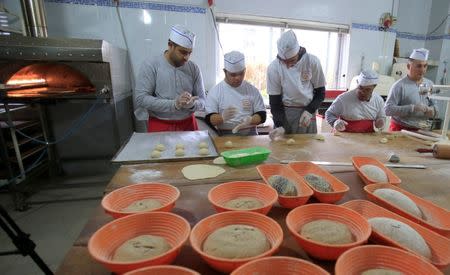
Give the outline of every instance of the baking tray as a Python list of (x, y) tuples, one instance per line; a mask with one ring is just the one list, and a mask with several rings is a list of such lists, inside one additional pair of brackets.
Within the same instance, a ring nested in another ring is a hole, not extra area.
[[(207, 130), (203, 131), (173, 131), (165, 132), (143, 133), (138, 133), (134, 132), (127, 142), (125, 142), (113, 158), (111, 162), (115, 163), (133, 164), (188, 160), (210, 159), (218, 156), (218, 151), (212, 139)], [(153, 150), (158, 144), (162, 144), (166, 147), (164, 151), (161, 152), (161, 158), (151, 158), (150, 156)], [(207, 142), (210, 155), (199, 155), (199, 148), (198, 146), (200, 142)], [(175, 148), (177, 144), (184, 144), (185, 151), (185, 155), (180, 157), (175, 155)]]

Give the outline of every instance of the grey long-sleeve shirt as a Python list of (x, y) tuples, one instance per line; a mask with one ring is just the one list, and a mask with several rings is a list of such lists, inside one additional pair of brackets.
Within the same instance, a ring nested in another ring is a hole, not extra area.
[[(423, 104), (427, 106), (434, 106), (436, 112), (437, 114), (437, 109), (433, 101), (429, 99), (427, 95), (421, 95), (419, 92), (419, 86), (416, 82), (409, 79), (407, 75), (394, 83), (390, 90), (386, 101), (385, 108), (386, 115), (391, 116), (395, 122), (403, 126), (413, 128), (422, 128), (426, 123), (427, 118), (424, 113), (414, 112), (413, 106), (417, 104)], [(423, 82), (431, 86), (433, 83), (431, 80), (424, 78)]]
[[(145, 108), (150, 116), (166, 120), (181, 120), (187, 118), (194, 112), (198, 110), (204, 110), (205, 106), (205, 91), (202, 76), (199, 67), (191, 61), (186, 62), (183, 66), (175, 67), (168, 62), (162, 53), (162, 55), (149, 59), (145, 60), (141, 67), (136, 83), (134, 100), (135, 104), (135, 108)], [(175, 100), (184, 90), (199, 98), (191, 109), (185, 109), (177, 110), (175, 107)]]

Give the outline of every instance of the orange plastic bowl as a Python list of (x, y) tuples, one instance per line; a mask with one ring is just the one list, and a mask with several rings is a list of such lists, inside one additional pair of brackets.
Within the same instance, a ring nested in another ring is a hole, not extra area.
[[(183, 244), (185, 243), (189, 236), (190, 230), (190, 225), (185, 219), (175, 214), (168, 212), (145, 212), (131, 215), (114, 220), (97, 230), (90, 239), (88, 245), (88, 249), (91, 256), (112, 272), (121, 273), (148, 266), (169, 264), (173, 262), (179, 253)], [(172, 248), (162, 255), (152, 258), (138, 261), (126, 262), (113, 261), (112, 256), (116, 249), (126, 241), (135, 237), (147, 234), (163, 237), (168, 241)]]
[(200, 275), (200, 273), (184, 267), (171, 265), (162, 265), (158, 266), (154, 266), (142, 268), (129, 272), (128, 272), (123, 275)]
[(147, 212), (156, 211), (171, 211), (175, 205), (176, 200), (180, 197), (180, 192), (177, 188), (169, 184), (161, 183), (139, 183), (114, 190), (108, 194), (103, 198), (101, 203), (106, 213), (115, 218), (123, 217), (128, 215), (143, 212), (129, 212), (121, 211), (135, 201), (145, 199), (155, 199), (160, 201), (162, 205), (161, 207)]
[(386, 174), (388, 178), (389, 183), (394, 185), (398, 185), (401, 183), (401, 179), (398, 177), (389, 169), (382, 163), (374, 158), (358, 156), (354, 156), (353, 158), (352, 156), (352, 161), (353, 165), (357, 171), (359, 176), (361, 177), (365, 184), (370, 184), (379, 183), (381, 182), (377, 182), (370, 179), (364, 174), (360, 168), (364, 165), (373, 165), (377, 166), (383, 170)]
[(288, 196), (278, 195), (278, 201), (281, 206), (285, 208), (294, 208), (305, 204), (308, 200), (313, 194), (313, 190), (309, 187), (303, 178), (301, 177), (287, 165), (277, 164), (263, 164), (256, 167), (259, 173), (265, 182), (272, 188), (269, 183), (268, 179), (273, 175), (279, 175), (284, 177), (295, 183), (298, 191), (298, 196)]
[[(260, 258), (272, 255), (278, 250), (283, 240), (283, 231), (280, 225), (272, 219), (259, 213), (244, 211), (229, 211), (212, 215), (200, 221), (193, 228), (190, 237), (190, 242), (194, 250), (213, 268), (221, 272), (229, 273), (238, 267), (250, 261)], [(271, 249), (264, 253), (253, 257), (237, 259), (231, 259), (215, 257), (207, 254), (203, 252), (203, 243), (209, 235), (218, 229), (232, 224), (242, 224), (256, 227), (264, 232), (271, 245)]]
[[(450, 213), (446, 210), (426, 200), (406, 191), (399, 187), (388, 184), (371, 184), (365, 186), (364, 189), (367, 193), (367, 197), (372, 201), (391, 211), (432, 230), (450, 239)], [(419, 218), (407, 212), (388, 201), (374, 194), (374, 191), (381, 188), (387, 188), (395, 190), (407, 196), (421, 209), (423, 214), (426, 214), (427, 219)]]
[[(297, 242), (307, 253), (316, 258), (327, 260), (335, 260), (344, 252), (354, 247), (366, 243), (371, 233), (371, 227), (367, 220), (363, 216), (356, 212), (347, 208), (338, 205), (318, 203), (306, 205), (296, 208), (287, 215), (286, 223), (289, 230)], [(304, 225), (317, 219), (326, 219), (342, 223), (348, 226), (353, 235), (356, 240), (354, 242), (346, 244), (334, 245), (317, 242), (303, 237), (299, 232)]]
[(317, 165), (310, 162), (293, 162), (288, 164), (294, 171), (304, 178), (306, 174), (312, 173), (322, 177), (327, 181), (328, 181), (334, 191), (332, 192), (323, 192), (316, 189), (312, 186), (308, 184), (310, 188), (314, 191), (314, 195), (320, 202), (327, 203), (334, 203), (342, 199), (342, 198), (349, 189), (349, 187), (341, 181), (328, 172)]
[(329, 273), (320, 267), (310, 262), (301, 259), (290, 257), (278, 256), (273, 257), (268, 257), (255, 260), (247, 263), (243, 265), (231, 273), (231, 275), (239, 275), (258, 274), (262, 275), (265, 274), (269, 275), (270, 274), (284, 275), (301, 274), (329, 275)]
[(437, 275), (442, 274), (439, 270), (430, 263), (419, 257), (413, 254), (397, 248), (377, 245), (367, 245), (365, 246), (355, 247), (342, 254), (338, 259), (335, 266), (335, 275), (358, 275), (365, 271), (370, 269), (381, 268), (394, 270), (402, 273), (403, 274), (418, 274)]
[(231, 211), (235, 211), (239, 209), (228, 208), (223, 205), (229, 201), (238, 197), (251, 197), (255, 198), (259, 200), (263, 203), (262, 207), (243, 211), (248, 211), (255, 212), (263, 214), (267, 214), (278, 199), (278, 195), (276, 191), (272, 188), (265, 184), (256, 182), (248, 181), (237, 181), (233, 182), (229, 182), (218, 185), (211, 189), (208, 194), (208, 198), (211, 204), (213, 205), (217, 212)]
[(444, 269), (450, 266), (450, 240), (434, 232), (429, 229), (424, 227), (388, 210), (369, 201), (365, 200), (351, 200), (341, 205), (359, 213), (367, 219), (378, 217), (384, 217), (393, 219), (409, 225), (423, 237), (432, 252), (432, 258), (430, 259), (423, 257), (387, 236), (375, 230), (372, 230), (372, 234), (370, 238), (371, 242), (387, 245), (403, 249), (417, 255), (430, 262), (439, 269)]

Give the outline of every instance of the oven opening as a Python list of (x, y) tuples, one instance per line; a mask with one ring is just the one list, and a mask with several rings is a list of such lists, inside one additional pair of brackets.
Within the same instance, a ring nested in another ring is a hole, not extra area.
[(65, 64), (57, 63), (37, 63), (23, 67), (9, 78), (6, 83), (6, 88), (9, 97), (41, 97), (65, 95), (95, 94), (95, 88), (87, 77), (77, 70)]

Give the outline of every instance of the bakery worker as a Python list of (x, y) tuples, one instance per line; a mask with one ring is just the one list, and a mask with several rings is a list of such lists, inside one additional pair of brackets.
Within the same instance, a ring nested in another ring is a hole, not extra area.
[(198, 126), (194, 114), (196, 110), (204, 110), (205, 98), (205, 92), (201, 73), (198, 66), (193, 62), (189, 60), (194, 47), (195, 39), (195, 34), (182, 26), (176, 25), (171, 28), (168, 43), (168, 48), (163, 54), (153, 58), (145, 60), (139, 73), (135, 89), (135, 106), (137, 109), (135, 113), (138, 119), (148, 119), (148, 132), (175, 131), (187, 131), (198, 130)]
[(267, 72), (267, 89), (269, 96), (271, 111), (275, 127), (283, 127), (287, 134), (304, 133), (317, 133), (315, 115), (316, 111), (323, 100), (325, 96), (325, 79), (319, 59), (315, 56), (306, 52), (306, 49), (300, 46), (293, 31), (289, 30), (281, 35), (277, 43), (278, 54), (276, 59), (269, 66)]
[(245, 63), (245, 56), (240, 52), (236, 51), (232, 51), (224, 55), (224, 69), (225, 79), (213, 87), (209, 92), (206, 99), (206, 119), (207, 123), (216, 127), (220, 135), (228, 135), (232, 134), (245, 135), (257, 135), (256, 125), (264, 123), (266, 119), (266, 113), (263, 99), (258, 89), (248, 82), (244, 80), (246, 70)]
[(386, 115), (392, 116), (389, 129), (392, 131), (399, 131), (403, 129), (410, 130), (416, 130), (429, 127), (427, 123), (428, 118), (432, 118), (437, 116), (437, 109), (435, 104), (428, 96), (428, 92), (434, 83), (424, 77), (427, 69), (427, 63), (429, 50), (422, 48), (420, 49), (414, 49), (409, 58), (407, 66), (407, 75), (394, 83), (390, 90), (385, 106)]
[(375, 92), (373, 92), (378, 82), (378, 77), (377, 73), (371, 70), (363, 70), (357, 78), (357, 88), (339, 95), (325, 113), (325, 120), (337, 131), (356, 132), (361, 133), (374, 131), (374, 127), (380, 129), (384, 127), (386, 117), (384, 109), (384, 102), (381, 96)]

